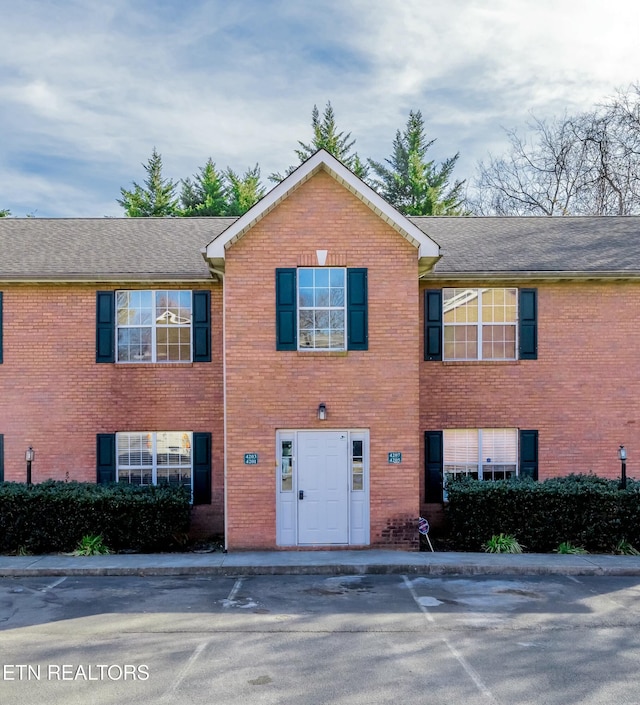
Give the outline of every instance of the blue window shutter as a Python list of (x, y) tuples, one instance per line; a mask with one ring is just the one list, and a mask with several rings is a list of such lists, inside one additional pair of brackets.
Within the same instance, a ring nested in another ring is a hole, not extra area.
[(431, 503), (443, 502), (443, 435), (442, 431), (427, 431), (425, 434), (425, 501)]
[(211, 292), (207, 290), (199, 290), (192, 293), (192, 301), (193, 313), (192, 324), (193, 358), (193, 362), (211, 362), (212, 357), (211, 346)]
[(347, 346), (348, 350), (368, 350), (368, 291), (367, 268), (349, 268), (347, 272), (347, 325), (348, 337)]
[(97, 483), (100, 484), (115, 482), (116, 478), (116, 449), (115, 434), (97, 434)]
[(296, 320), (297, 310), (297, 303), (296, 268), (277, 268), (276, 273), (276, 350), (297, 350), (297, 324)]
[(519, 435), (519, 444), (520, 456), (519, 460), (520, 472), (520, 477), (526, 477), (538, 480), (538, 430), (520, 430)]
[(96, 363), (111, 363), (115, 362), (115, 291), (98, 291), (96, 294)]
[(441, 361), (443, 357), (442, 343), (443, 331), (442, 289), (425, 290), (424, 305), (425, 338), (424, 343), (424, 359), (428, 361)]
[(193, 433), (193, 504), (211, 504), (211, 473), (212, 469), (211, 458), (211, 453), (212, 437), (211, 433), (206, 432), (202, 433)]
[(0, 365), (3, 361), (3, 294), (4, 293), (0, 292)]
[(0, 433), (0, 482), (4, 482), (4, 436)]
[(519, 359), (537, 359), (537, 289), (519, 289)]

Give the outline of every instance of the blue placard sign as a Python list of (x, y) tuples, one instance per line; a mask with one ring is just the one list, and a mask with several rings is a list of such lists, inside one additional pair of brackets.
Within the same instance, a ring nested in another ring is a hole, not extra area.
[(256, 453), (248, 453), (244, 454), (244, 464), (249, 465), (254, 465), (258, 464), (258, 454)]
[(388, 463), (391, 464), (400, 464), (402, 461), (402, 453), (400, 452), (389, 452), (388, 455)]

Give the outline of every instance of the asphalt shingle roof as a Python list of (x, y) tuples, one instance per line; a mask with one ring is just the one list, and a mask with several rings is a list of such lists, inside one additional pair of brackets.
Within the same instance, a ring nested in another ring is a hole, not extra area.
[[(128, 218), (76, 219), (0, 218), (0, 279), (135, 279), (200, 279), (209, 277), (208, 269), (200, 251), (234, 222), (237, 218)], [(640, 273), (640, 216), (619, 217), (410, 217), (411, 221), (440, 246), (442, 257), (435, 269), (435, 275), (504, 273)]]
[(53, 279), (116, 278), (120, 276), (129, 279), (201, 279), (211, 276), (200, 250), (237, 219), (231, 218), (131, 218), (74, 219), (0, 218), (0, 279), (24, 278), (37, 279)]
[(592, 273), (617, 272), (625, 273), (640, 272), (640, 216), (610, 217), (534, 217), (413, 217), (409, 219), (440, 245), (442, 256), (435, 269), (436, 274), (457, 273), (498, 273), (569, 272)]

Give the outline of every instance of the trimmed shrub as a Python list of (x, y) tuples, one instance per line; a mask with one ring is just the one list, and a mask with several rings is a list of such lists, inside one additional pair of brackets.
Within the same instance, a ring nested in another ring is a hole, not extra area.
[(593, 475), (574, 474), (565, 477), (549, 479), (542, 482), (519, 478), (494, 482), (476, 480), (464, 477), (449, 480), (447, 486), (449, 502), (447, 512), (452, 538), (459, 549), (477, 551), (486, 540), (501, 533), (515, 535), (528, 550), (536, 552), (550, 552), (564, 542), (584, 547), (593, 552), (610, 552), (621, 540), (640, 545), (640, 482), (629, 480), (627, 490), (619, 490), (617, 481), (604, 479)]
[(132, 549), (141, 551), (166, 550), (188, 531), (191, 511), (189, 491), (182, 487), (156, 486), (136, 486), (124, 484), (98, 485), (89, 483), (49, 481), (29, 486), (19, 483), (0, 483), (0, 553), (23, 551), (31, 553), (67, 552), (73, 550), (85, 535), (101, 535), (106, 545), (115, 550)]

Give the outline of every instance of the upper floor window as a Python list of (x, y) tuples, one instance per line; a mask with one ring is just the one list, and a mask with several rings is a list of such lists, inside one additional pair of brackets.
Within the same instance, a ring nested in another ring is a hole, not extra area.
[(298, 325), (300, 349), (333, 350), (345, 350), (346, 324), (345, 268), (300, 268), (298, 272)]
[(368, 350), (368, 284), (367, 269), (363, 268), (302, 267), (298, 268), (277, 268), (275, 274), (276, 349), (291, 351), (339, 351)]
[(192, 296), (191, 291), (163, 290), (130, 290), (116, 292), (117, 362), (191, 362), (191, 344)]
[(211, 333), (211, 292), (207, 290), (110, 290), (96, 292), (96, 362), (101, 363), (210, 362), (212, 358)]
[(516, 288), (489, 288), (485, 289), (445, 288), (442, 293), (443, 305), (444, 347), (444, 360), (514, 360), (517, 356), (518, 293)]
[(535, 360), (538, 356), (538, 303), (537, 288), (445, 288), (441, 289), (426, 289), (424, 301), (424, 356), (427, 361), (510, 360)]

